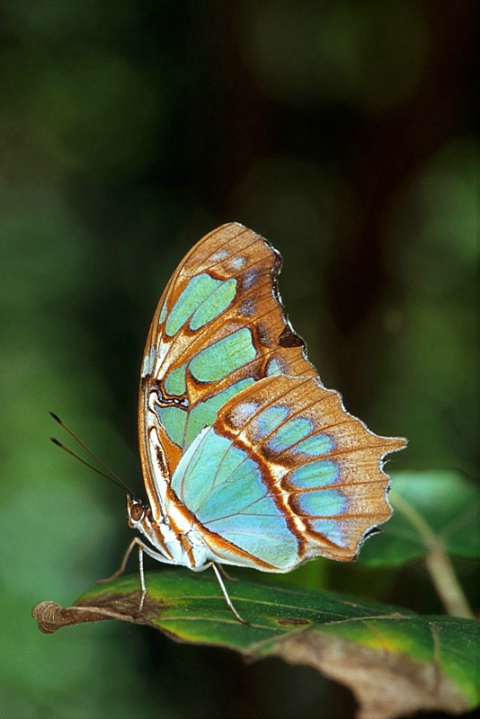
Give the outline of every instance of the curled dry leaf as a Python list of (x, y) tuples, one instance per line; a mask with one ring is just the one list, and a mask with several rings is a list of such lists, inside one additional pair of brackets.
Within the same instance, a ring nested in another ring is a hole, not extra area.
[[(44, 633), (49, 634), (54, 633), (62, 627), (85, 623), (114, 619), (128, 621), (139, 621), (132, 613), (132, 602), (127, 595), (127, 600), (122, 606), (122, 601), (117, 598), (115, 602), (107, 601), (104, 607), (100, 603), (96, 606), (84, 606), (80, 604), (65, 608), (48, 599), (36, 605), (32, 612), (33, 616), (37, 621), (40, 630)], [(121, 611), (122, 607), (126, 611)], [(136, 605), (138, 610), (138, 601)]]

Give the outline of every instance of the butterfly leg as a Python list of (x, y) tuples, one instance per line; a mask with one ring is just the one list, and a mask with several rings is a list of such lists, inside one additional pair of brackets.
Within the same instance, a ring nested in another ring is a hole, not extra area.
[(218, 570), (222, 574), (224, 578), (231, 582), (235, 583), (238, 582), (238, 578), (232, 576), (225, 570), (224, 566), (220, 564), (221, 565), (216, 565)]
[(215, 573), (221, 589), (224, 595), (227, 604), (230, 609), (236, 618), (243, 624), (250, 625), (250, 623), (242, 618), (234, 606), (229, 596), (222, 577), (222, 574), (218, 566), (212, 561), (211, 565)]
[(214, 562), (210, 562), (200, 567), (191, 567), (192, 571), (203, 571), (207, 568), (212, 567), (215, 573), (216, 577), (228, 606), (237, 620), (243, 624), (250, 625), (250, 623), (242, 618), (238, 612), (235, 608), (229, 596), (223, 580), (222, 575), (218, 566)]
[[(143, 607), (146, 594), (146, 585), (144, 573), (144, 563), (143, 556), (144, 552), (153, 558), (163, 563), (173, 565), (177, 563), (173, 560), (170, 560), (160, 553), (156, 552), (146, 545), (139, 539), (135, 538), (131, 544), (138, 544), (140, 581), (141, 583), (142, 594), (139, 607), (139, 611), (141, 614)], [(128, 551), (131, 551), (130, 546)]]
[(133, 549), (139, 542), (138, 538), (134, 538), (128, 547), (123, 558), (119, 569), (110, 576), (109, 577), (98, 580), (98, 583), (103, 584), (108, 583), (112, 581), (120, 576), (124, 573), (128, 560)]
[[(109, 583), (123, 574), (125, 570), (127, 562), (134, 547), (137, 545), (139, 549), (139, 553), (146, 553), (153, 558), (164, 563), (173, 565), (175, 562), (169, 560), (161, 554), (156, 552), (143, 543), (139, 538), (134, 538), (127, 549), (121, 563), (120, 568), (109, 577), (98, 580), (99, 584)], [(143, 566), (143, 556), (140, 562), (142, 568)]]
[(146, 595), (146, 586), (144, 574), (144, 570), (143, 551), (142, 543), (138, 542), (138, 550), (139, 564), (140, 580), (142, 592), (139, 608), (139, 613), (141, 613), (143, 609), (144, 602)]
[(159, 553), (156, 552), (142, 542), (143, 541), (136, 536), (129, 545), (119, 568), (115, 573), (108, 577), (97, 581), (102, 584), (112, 581), (124, 573), (130, 555), (135, 546), (138, 546), (140, 579), (142, 594), (139, 609), (140, 613), (142, 611), (146, 593), (146, 586), (144, 572), (144, 565), (143, 556), (144, 552), (158, 561), (168, 564), (175, 564), (175, 561), (170, 561), (165, 557)]

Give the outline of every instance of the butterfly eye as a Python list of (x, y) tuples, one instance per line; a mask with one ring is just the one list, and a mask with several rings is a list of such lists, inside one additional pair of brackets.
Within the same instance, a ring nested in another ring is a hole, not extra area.
[(131, 506), (130, 511), (130, 517), (132, 521), (137, 522), (141, 520), (144, 514), (145, 510), (141, 503), (136, 503)]

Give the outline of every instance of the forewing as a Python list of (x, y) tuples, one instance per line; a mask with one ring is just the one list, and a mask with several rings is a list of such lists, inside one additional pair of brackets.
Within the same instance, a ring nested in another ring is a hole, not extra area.
[(305, 357), (303, 341), (292, 329), (284, 314), (275, 281), (281, 265), (280, 255), (260, 236), (241, 225), (233, 223), (222, 226), (199, 241), (186, 256), (171, 278), (158, 304), (147, 339), (141, 379), (139, 409), (139, 436), (144, 478), (151, 503), (157, 496), (164, 505), (166, 487), (183, 453), (203, 428), (214, 424), (218, 412), (227, 401), (265, 377), (281, 374), (292, 376), (316, 376), (316, 370)]

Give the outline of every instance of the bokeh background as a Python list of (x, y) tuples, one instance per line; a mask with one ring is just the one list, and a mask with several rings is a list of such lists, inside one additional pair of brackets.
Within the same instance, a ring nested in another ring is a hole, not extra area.
[[(275, 659), (247, 666), (227, 651), (178, 645), (150, 630), (119, 624), (81, 626), (49, 637), (39, 633), (30, 612), (35, 603), (49, 598), (65, 605), (116, 568), (130, 538), (122, 493), (47, 442), (57, 430), (47, 412), (56, 411), (112, 469), (141, 493), (136, 431), (137, 384), (144, 342), (153, 311), (167, 279), (185, 252), (208, 230), (234, 219), (265, 235), (285, 256), (280, 288), (293, 325), (306, 340), (325, 385), (341, 390), (346, 406), (379, 433), (408, 436), (410, 446), (389, 465), (395, 469), (454, 468), (475, 480), (475, 372), (476, 170), (475, 27), (476, 0), (262, 0), (242, 2), (155, 0), (3, 0), (0, 9), (0, 292), (1, 339), (0, 630), (0, 716), (78, 719), (86, 717), (239, 718), (350, 717), (355, 703), (348, 694), (308, 669), (287, 667)], [(442, 611), (420, 564), (393, 576), (319, 560), (278, 581), (353, 591), (423, 611)]]

